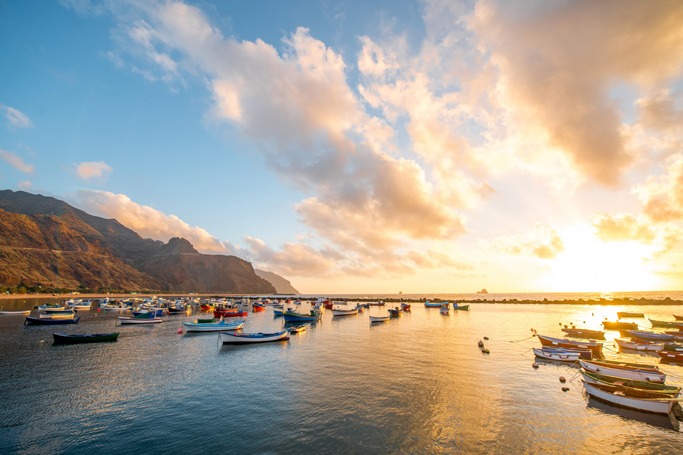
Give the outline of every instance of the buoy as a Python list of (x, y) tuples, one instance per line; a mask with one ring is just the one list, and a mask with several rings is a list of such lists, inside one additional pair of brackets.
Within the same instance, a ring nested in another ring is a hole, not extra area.
[(540, 367), (539, 366), (535, 361), (532, 365), (532, 367), (536, 369)]
[(490, 351), (486, 348), (482, 348), (481, 351), (482, 353), (486, 354), (490, 354)]
[(97, 312), (101, 312), (101, 308), (98, 307)]
[(566, 378), (564, 376), (560, 376), (559, 379), (559, 380), (561, 383), (565, 383), (566, 382)]
[(40, 343), (45, 343), (45, 340), (40, 340)]
[(484, 346), (484, 344), (481, 340), (478, 342), (478, 346), (481, 348), (485, 347)]
[(489, 340), (489, 337), (486, 337), (485, 335), (484, 340)]
[(177, 332), (178, 334), (182, 334), (182, 327), (178, 329)]
[(570, 390), (568, 387), (563, 387), (562, 390), (564, 392), (566, 392)]

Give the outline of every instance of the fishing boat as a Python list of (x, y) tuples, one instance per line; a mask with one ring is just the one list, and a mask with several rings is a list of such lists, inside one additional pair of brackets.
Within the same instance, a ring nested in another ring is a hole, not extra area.
[(281, 341), (289, 340), (289, 332), (285, 329), (284, 331), (273, 333), (242, 333), (220, 332), (219, 335), (220, 339), (223, 344), (248, 344)]
[(74, 314), (75, 310), (71, 308), (65, 307), (51, 307), (53, 308), (49, 308), (39, 309), (39, 313), (47, 314), (51, 315), (62, 314)]
[(384, 306), (385, 304), (385, 302), (383, 301), (378, 301), (374, 302), (367, 302), (367, 305), (370, 306)]
[(401, 317), (403, 312), (399, 307), (394, 307), (396, 308), (390, 309), (388, 311), (391, 318), (396, 318)]
[(72, 324), (76, 324), (80, 321), (80, 317), (62, 318), (43, 318), (37, 317), (27, 316), (25, 320), (24, 325), (49, 325)]
[(448, 302), (435, 302), (425, 301), (424, 306), (428, 308), (442, 308), (440, 307), (444, 304), (448, 304)]
[(632, 322), (614, 321), (603, 321), (602, 324), (606, 330), (637, 330), (638, 326), (637, 323)]
[(411, 312), (411, 304), (407, 303), (401, 303), (401, 309), (405, 312)]
[(143, 313), (135, 316), (129, 317), (118, 317), (120, 324), (143, 324), (162, 323), (163, 321), (162, 319), (156, 316), (154, 312), (147, 313)]
[(651, 351), (655, 352), (663, 349), (664, 345), (663, 343), (650, 342), (634, 340), (630, 341), (622, 339), (616, 338), (615, 337), (615, 341), (620, 348), (639, 351)]
[(653, 328), (654, 327), (677, 328), (683, 328), (683, 322), (679, 321), (666, 321), (649, 319), (650, 322)]
[(665, 396), (678, 397), (681, 391), (681, 387), (666, 385), (662, 383), (655, 383), (646, 381), (630, 380), (621, 378), (592, 372), (581, 369), (580, 372), (583, 376), (584, 381), (593, 384), (599, 384), (601, 383), (615, 385), (628, 388), (642, 390), (652, 393), (658, 393)]
[(439, 311), (440, 311), (440, 314), (445, 315), (449, 315), (449, 308), (448, 304), (443, 304), (445, 305), (442, 305)]
[(238, 309), (218, 309), (213, 311), (214, 318), (227, 317), (247, 317), (249, 312), (245, 311), (241, 311)]
[(630, 330), (625, 331), (633, 338), (648, 341), (670, 341), (674, 340), (674, 336), (667, 334), (660, 334), (652, 332), (646, 331)]
[(173, 315), (182, 314), (186, 313), (188, 311), (183, 307), (168, 307), (168, 311), (169, 315)]
[(580, 357), (580, 352), (565, 349), (547, 348), (546, 347), (539, 349), (533, 347), (533, 352), (537, 357), (545, 359), (550, 360), (565, 362), (569, 362), (573, 363), (578, 361)]
[(556, 338), (537, 334), (537, 336), (543, 346), (567, 348), (572, 349), (586, 349), (591, 351), (593, 356), (598, 358), (602, 357), (602, 343), (593, 341), (587, 341), (587, 342)]
[(617, 312), (617, 317), (620, 318), (644, 318), (644, 313), (630, 312)]
[(53, 333), (54, 340), (53, 344), (81, 344), (86, 343), (109, 342), (117, 341), (118, 332), (112, 332), (110, 333), (75, 334), (57, 333)]
[(284, 312), (283, 315), (285, 322), (316, 322), (322, 317), (321, 313), (314, 310), (311, 310), (309, 314), (304, 314), (296, 312), (290, 310)]
[(47, 303), (49, 304), (45, 304), (35, 307), (35, 308), (39, 310), (46, 310), (50, 309), (55, 310), (62, 310), (67, 309), (66, 306), (57, 304), (55, 303)]
[(245, 325), (243, 320), (232, 322), (227, 322), (222, 319), (217, 322), (202, 323), (184, 322), (183, 325), (187, 333), (188, 332), (207, 332), (224, 331), (237, 330), (241, 329)]
[(334, 309), (332, 310), (333, 316), (337, 317), (340, 316), (345, 316), (356, 315), (358, 314), (358, 310), (359, 309), (356, 308), (347, 310)]
[(596, 373), (627, 379), (662, 383), (666, 380), (666, 375), (660, 371), (657, 366), (648, 364), (623, 362), (605, 360), (601, 361), (591, 360), (592, 361), (580, 360), (580, 364), (585, 370)]
[(87, 310), (91, 309), (92, 305), (92, 301), (68, 301), (66, 304), (68, 308), (70, 308), (76, 310)]
[(574, 338), (591, 339), (605, 339), (604, 332), (602, 331), (585, 329), (581, 328), (567, 327), (560, 329), (569, 336)]
[(255, 303), (252, 308), (252, 312), (256, 313), (257, 312), (262, 312), (266, 310), (266, 309), (265, 305), (261, 304)]
[(302, 324), (303, 325), (298, 325), (291, 327), (287, 328), (287, 329), (291, 335), (292, 334), (302, 333), (306, 331), (306, 326)]
[(104, 304), (106, 305), (101, 305), (100, 308), (105, 310), (106, 311), (127, 311), (131, 310), (131, 306), (127, 305), (119, 304)]
[(640, 398), (627, 396), (624, 391), (626, 389), (616, 386), (612, 386), (592, 384), (584, 382), (584, 388), (589, 395), (595, 398), (603, 400), (615, 405), (646, 412), (669, 415), (677, 401), (676, 399), (664, 397), (662, 398)]
[(31, 312), (31, 310), (0, 310), (0, 315), (4, 315), (8, 316), (11, 315), (29, 315)]
[(461, 305), (456, 302), (453, 303), (453, 308), (456, 310), (465, 311), (469, 311), (469, 309), (470, 305)]
[(39, 311), (38, 317), (46, 319), (55, 319), (62, 318), (66, 319), (75, 317), (76, 313), (75, 310), (62, 310), (44, 313)]
[(377, 323), (389, 321), (390, 317), (388, 316), (369, 316), (370, 322), (373, 323)]
[(683, 352), (677, 351), (668, 351), (663, 350), (656, 352), (660, 357), (660, 362), (670, 363), (683, 364)]

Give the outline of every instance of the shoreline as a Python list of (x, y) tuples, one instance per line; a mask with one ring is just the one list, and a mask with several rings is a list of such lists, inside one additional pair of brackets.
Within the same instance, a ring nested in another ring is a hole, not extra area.
[[(683, 305), (683, 300), (675, 300), (668, 297), (661, 299), (632, 298), (626, 297), (624, 298), (600, 299), (564, 299), (550, 300), (546, 298), (542, 299), (503, 299), (499, 300), (486, 298), (457, 299), (458, 302), (468, 304), (550, 304), (573, 305), (604, 305), (608, 306), (625, 305), (655, 306), (660, 305)], [(205, 294), (195, 293), (186, 294), (182, 293), (168, 293), (158, 294), (148, 293), (126, 294), (96, 294), (91, 294), (0, 294), (0, 301), (7, 300), (38, 300), (101, 299), (106, 298), (113, 299), (150, 298), (154, 296), (168, 298), (182, 297), (203, 298), (258, 298), (258, 294), (209, 293)], [(423, 303), (427, 298), (411, 298), (389, 297), (384, 299), (364, 297), (336, 297), (329, 300), (341, 301), (368, 302), (382, 300), (388, 303), (397, 303), (401, 302), (414, 303)], [(289, 294), (268, 296), (276, 298), (297, 298), (297, 296)], [(301, 300), (311, 300), (317, 297), (309, 295)]]

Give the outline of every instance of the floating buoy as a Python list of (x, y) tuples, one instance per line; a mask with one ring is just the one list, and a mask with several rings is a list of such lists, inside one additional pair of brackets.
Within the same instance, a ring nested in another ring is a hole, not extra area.
[(570, 389), (567, 387), (562, 387), (562, 391), (565, 392), (569, 391)]
[(559, 380), (561, 383), (565, 383), (566, 382), (566, 378), (564, 376), (560, 376), (559, 379)]
[(490, 354), (490, 351), (486, 348), (482, 348), (481, 351), (482, 353), (486, 354)]
[(532, 365), (532, 367), (536, 369), (540, 367), (539, 366), (535, 361)]
[(478, 346), (481, 348), (485, 347), (484, 346), (484, 344), (481, 340), (478, 342)]
[(489, 337), (486, 337), (485, 335), (484, 340), (489, 340)]
[(562, 323), (560, 321), (559, 325), (562, 326)]
[(182, 327), (178, 329), (177, 332), (178, 334), (182, 334), (182, 329), (183, 331)]

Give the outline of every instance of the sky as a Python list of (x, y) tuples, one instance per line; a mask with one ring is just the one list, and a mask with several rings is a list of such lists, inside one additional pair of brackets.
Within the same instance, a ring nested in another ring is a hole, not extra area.
[(146, 238), (162, 240), (184, 236), (202, 253), (235, 255), (289, 280), (301, 293), (466, 293), (485, 288), (492, 292), (605, 292), (683, 289), (683, 1), (602, 0), (548, 1), (280, 1), (0, 0), (0, 187), (56, 197), (90, 213), (117, 220)]

